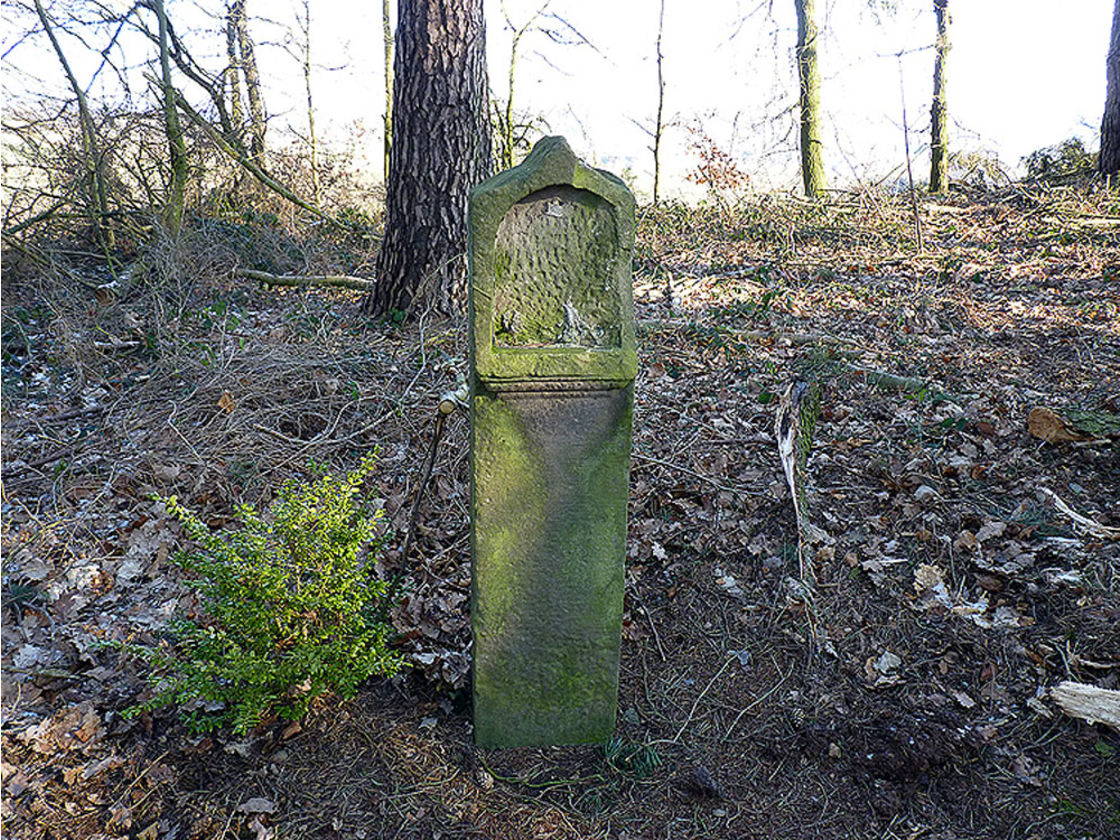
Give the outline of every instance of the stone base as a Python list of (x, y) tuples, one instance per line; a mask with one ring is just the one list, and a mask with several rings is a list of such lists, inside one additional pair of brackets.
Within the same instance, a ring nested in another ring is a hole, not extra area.
[(473, 681), (475, 740), (483, 748), (604, 742), (613, 734), (617, 700), (633, 393), (632, 388), (493, 392), (476, 382), (471, 404)]

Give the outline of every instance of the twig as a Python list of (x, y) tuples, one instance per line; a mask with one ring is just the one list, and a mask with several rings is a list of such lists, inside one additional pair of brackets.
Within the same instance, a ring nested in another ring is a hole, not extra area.
[(667, 661), (667, 656), (664, 649), (657, 629), (650, 612), (646, 607), (638, 594), (636, 585), (631, 589), (634, 600), (645, 615), (649, 624), (660, 655), (663, 662)]
[(669, 462), (640, 453), (632, 452), (632, 458), (663, 466), (673, 470), (687, 474), (706, 482), (720, 490), (733, 493), (739, 493), (748, 495), (765, 496), (765, 492), (752, 490), (739, 486), (726, 485), (708, 476), (690, 469), (681, 465)]
[(6, 480), (20, 476), (25, 471), (39, 468), (55, 462), (73, 453), (85, 441), (80, 441), (64, 447), (51, 454), (27, 463), (20, 467), (11, 467), (0, 473)]
[(917, 202), (912, 171), (906, 107), (904, 81), (901, 58), (903, 53), (899, 52), (898, 57), (898, 62), (902, 111), (906, 164), (911, 202), (913, 213), (918, 255), (922, 253), (924, 249), (922, 227)]
[(430, 478), (434, 465), (437, 450), (443, 431), (448, 412), (444, 412), (444, 403), (441, 403), (436, 415), (433, 434), (431, 443), (421, 479), (418, 485), (411, 510), (408, 526), (401, 550), (401, 560), (407, 558), (408, 551), (412, 541), (417, 523), (419, 509), (424, 490)]
[(700, 703), (717, 680), (733, 661), (737, 661), (737, 657), (733, 655), (729, 655), (723, 665), (711, 679), (695, 700), (685, 721), (672, 739), (651, 741), (650, 745), (661, 743), (679, 743), (680, 737), (691, 722)]
[(262, 271), (243, 268), (237, 268), (232, 272), (237, 276), (255, 280), (267, 285), (304, 288), (313, 287), (334, 287), (351, 289), (361, 291), (368, 291), (374, 287), (373, 281), (349, 275), (277, 275)]

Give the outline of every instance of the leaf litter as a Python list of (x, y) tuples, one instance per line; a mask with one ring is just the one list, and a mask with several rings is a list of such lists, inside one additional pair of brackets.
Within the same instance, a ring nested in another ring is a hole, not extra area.
[[(353, 294), (244, 291), (214, 277), (202, 292), (239, 307), (239, 335), (186, 315), (165, 333), (162, 357), (76, 344), (64, 363), (43, 351), (64, 319), (116, 317), (61, 308), (55, 321), (29, 323), (31, 346), (4, 395), (3, 821), (15, 837), (649, 837), (887, 837), (1107, 836), (1117, 818), (1120, 743), (1112, 730), (1059, 715), (1048, 690), (1067, 679), (1108, 691), (1120, 688), (1120, 547), (1108, 535), (1120, 525), (1120, 458), (1115, 441), (1042, 442), (1027, 432), (1034, 406), (1120, 412), (1120, 313), (1114, 287), (1120, 252), (1114, 228), (1069, 232), (1053, 219), (1120, 215), (1113, 199), (1075, 191), (1014, 189), (923, 203), (928, 251), (914, 255), (899, 201), (855, 194), (816, 208), (789, 201), (765, 210), (792, 238), (748, 227), (759, 208), (643, 211), (634, 279), (641, 367), (636, 389), (618, 751), (647, 757), (645, 776), (591, 747), (480, 753), (470, 743), (466, 419), (451, 415), (408, 558), (398, 554), (439, 400), (466, 371), (462, 326), (429, 319), (404, 329), (361, 323)], [(391, 684), (372, 684), (350, 705), (324, 704), (296, 731), (268, 721), (245, 742), (190, 736), (172, 714), (121, 717), (144, 689), (140, 667), (104, 643), (157, 640), (171, 617), (196, 608), (167, 559), (182, 537), (148, 494), (179, 494), (218, 529), (230, 523), (235, 502), (265, 502), (284, 479), (308, 476), (308, 461), (344, 467), (377, 443), (382, 470), (369, 494), (387, 509), (385, 573), (401, 580), (391, 617), (414, 673)], [(813, 377), (824, 391), (808, 474), (812, 521), (832, 540), (813, 555), (816, 604), (836, 655), (807, 658), (805, 602), (786, 583), (798, 570), (796, 526), (773, 435), (774, 402), (793, 374)]]

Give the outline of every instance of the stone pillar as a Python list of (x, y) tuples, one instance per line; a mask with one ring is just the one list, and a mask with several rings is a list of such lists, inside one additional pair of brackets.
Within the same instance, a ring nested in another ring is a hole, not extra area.
[(562, 137), (541, 139), (523, 163), (480, 184), (472, 191), (468, 221), (470, 266), (471, 508), (474, 739), (483, 748), (603, 742), (613, 733), (617, 699), (634, 376), (637, 370), (631, 278), (635, 202), (619, 178), (578, 161)]

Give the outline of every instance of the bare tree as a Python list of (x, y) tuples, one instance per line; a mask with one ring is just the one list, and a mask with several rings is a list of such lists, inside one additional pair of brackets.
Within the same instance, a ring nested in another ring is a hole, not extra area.
[(303, 17), (300, 23), (303, 38), (302, 67), (304, 77), (307, 109), (309, 156), (314, 204), (321, 207), (321, 189), (318, 164), (318, 151), (311, 80), (311, 27), (310, 0), (303, 0)]
[(249, 105), (250, 137), (249, 148), (253, 158), (260, 162), (263, 158), (265, 146), (266, 120), (260, 77), (255, 55), (254, 45), (249, 33), (246, 6), (248, 0), (233, 0), (230, 10), (234, 23), (240, 60), (239, 65), (244, 77), (245, 88)]
[(948, 188), (948, 121), (946, 88), (947, 74), (947, 61), (950, 48), (949, 30), (951, 19), (949, 8), (949, 0), (934, 0), (934, 7), (937, 23), (937, 35), (933, 85), (933, 95), (931, 111), (931, 170), (929, 186), (929, 193), (942, 193)]
[(660, 170), (660, 152), (663, 130), (663, 116), (665, 85), (663, 73), (663, 60), (662, 45), (665, 5), (665, 0), (660, 0), (660, 5), (656, 45), (656, 59), (658, 86), (658, 93), (655, 123), (653, 131), (653, 145), (652, 149), (654, 162), (652, 202), (656, 206), (659, 201)]
[(497, 164), (500, 169), (511, 168), (515, 163), (515, 151), (518, 141), (514, 119), (514, 105), (515, 75), (520, 44), (524, 36), (535, 27), (537, 20), (548, 10), (551, 0), (546, 0), (523, 25), (518, 26), (513, 23), (503, 0), (501, 8), (506, 25), (513, 33), (510, 51), (507, 80), (507, 98), (501, 111), (496, 106), (494, 112), (497, 134), (496, 141), (498, 156)]
[(227, 64), (222, 74), (223, 88), (228, 90), (229, 113), (232, 124), (239, 127), (243, 119), (241, 107), (241, 88), (240, 84), (241, 68), (238, 46), (236, 10), (238, 6), (236, 0), (226, 4), (225, 27), (227, 58)]
[(170, 181), (163, 214), (164, 225), (171, 237), (178, 237), (181, 227), (188, 170), (187, 150), (178, 115), (178, 94), (172, 82), (169, 53), (168, 23), (163, 0), (150, 0), (152, 9), (157, 17), (158, 26), (164, 123), (169, 147)]
[(114, 235), (109, 222), (108, 198), (97, 131), (89, 109), (84, 90), (78, 82), (54, 31), (51, 21), (39, 0), (33, 0), (37, 15), (61, 65), (76, 99), (83, 146), (83, 158), (90, 182), (90, 198), (88, 210), (96, 235), (103, 246), (111, 248), (114, 244)]
[(386, 229), (378, 261), (377, 288), (366, 298), (365, 309), (372, 314), (409, 311), (419, 300), (430, 302), (446, 313), (461, 310), (465, 296), (466, 211), (469, 190), (491, 172), (491, 147), (488, 115), (483, 0), (399, 0), (394, 90), (393, 137), (387, 193)]
[(798, 26), (798, 34), (796, 55), (799, 83), (800, 137), (801, 169), (805, 193), (809, 196), (818, 196), (826, 190), (826, 181), (822, 158), (822, 138), (820, 111), (820, 73), (818, 63), (818, 49), (819, 35), (815, 12), (815, 0), (794, 0)]
[(1099, 158), (1099, 170), (1103, 175), (1110, 176), (1120, 174), (1120, 0), (1116, 0), (1114, 10), (1109, 49), (1106, 62), (1107, 84), (1105, 105), (1101, 131), (1101, 146)]

